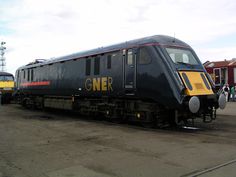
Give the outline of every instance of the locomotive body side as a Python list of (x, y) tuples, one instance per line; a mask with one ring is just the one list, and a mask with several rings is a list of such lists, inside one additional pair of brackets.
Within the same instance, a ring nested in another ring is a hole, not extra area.
[[(189, 45), (179, 40), (164, 36), (154, 36), (124, 43), (112, 46), (66, 56), (40, 63), (27, 65), (18, 69), (16, 73), (16, 78), (17, 94), (20, 102), (24, 105), (28, 105), (40, 107), (47, 107), (76, 110), (84, 114), (102, 114), (110, 118), (124, 117), (127, 119), (138, 121), (162, 123), (167, 121), (177, 123), (188, 120), (190, 118), (203, 117), (206, 122), (207, 115), (211, 121), (214, 117), (215, 111), (218, 107), (218, 95), (214, 94), (214, 89), (212, 84), (207, 77), (206, 72), (196, 55)], [(177, 59), (185, 60), (180, 62)], [(193, 88), (189, 87), (192, 83)], [(191, 61), (195, 61), (191, 65)]]
[[(99, 55), (95, 57), (79, 58), (75, 58), (71, 60), (40, 65), (41, 66), (30, 66), (26, 68), (22, 68), (16, 71), (20, 73), (16, 84), (18, 89), (19, 93), (32, 95), (55, 96), (72, 96), (91, 97), (114, 96), (120, 96), (123, 88), (122, 79), (123, 81), (122, 66), (122, 56), (120, 51), (116, 51), (108, 54)], [(107, 63), (106, 59), (107, 55), (112, 55), (117, 58), (112, 60), (112, 69), (107, 68)], [(95, 65), (95, 59), (99, 58), (100, 62), (99, 67), (99, 73), (95, 73), (94, 69)], [(86, 62), (89, 63), (86, 71)]]

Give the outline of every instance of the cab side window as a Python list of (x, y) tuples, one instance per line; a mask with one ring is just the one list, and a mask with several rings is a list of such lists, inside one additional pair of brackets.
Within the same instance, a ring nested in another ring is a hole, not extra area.
[(147, 64), (151, 63), (151, 56), (147, 48), (148, 47), (143, 47), (139, 49), (138, 64)]
[(134, 63), (133, 57), (133, 53), (132, 49), (129, 49), (127, 53), (127, 59), (126, 64), (131, 65), (135, 64)]

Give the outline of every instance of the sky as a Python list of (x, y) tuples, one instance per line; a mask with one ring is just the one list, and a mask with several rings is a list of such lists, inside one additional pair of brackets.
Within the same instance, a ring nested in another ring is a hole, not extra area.
[(236, 58), (236, 0), (148, 0), (0, 0), (0, 42), (5, 40), (6, 54), (6, 70), (14, 74), (17, 68), (30, 62), (36, 59), (48, 59), (82, 51), (123, 42), (130, 40), (159, 34), (173, 36), (189, 44), (195, 51), (202, 62), (208, 61), (213, 61)]

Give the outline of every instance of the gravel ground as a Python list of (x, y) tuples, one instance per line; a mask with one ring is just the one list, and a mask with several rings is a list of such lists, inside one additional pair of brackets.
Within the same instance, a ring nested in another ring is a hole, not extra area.
[(101, 121), (82, 118), (67, 112), (53, 111), (48, 112), (24, 109), (17, 105), (8, 105), (0, 106), (0, 177), (144, 177), (207, 176), (236, 176), (236, 103), (229, 103), (225, 111), (218, 111), (219, 115), (217, 119), (211, 123), (197, 123), (196, 125), (199, 129), (193, 130), (179, 129), (175, 130), (165, 129), (146, 129), (136, 125), (117, 124)]

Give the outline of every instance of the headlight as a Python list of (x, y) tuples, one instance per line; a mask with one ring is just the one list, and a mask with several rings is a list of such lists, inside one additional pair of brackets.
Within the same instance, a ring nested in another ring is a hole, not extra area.
[(194, 96), (190, 98), (192, 99), (189, 100), (189, 110), (193, 113), (197, 113), (200, 107), (200, 101), (198, 97)]
[(218, 102), (220, 109), (224, 109), (226, 105), (227, 101), (226, 103), (226, 96), (224, 94), (220, 94), (218, 101)]
[(3, 88), (3, 90), (13, 90), (13, 88), (9, 88), (5, 87), (7, 88)]

